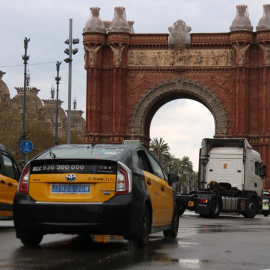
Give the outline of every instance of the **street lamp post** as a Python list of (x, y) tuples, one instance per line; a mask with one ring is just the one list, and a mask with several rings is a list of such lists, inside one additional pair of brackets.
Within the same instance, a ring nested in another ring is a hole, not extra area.
[(70, 19), (69, 22), (69, 39), (68, 39), (64, 42), (69, 45), (69, 48), (64, 51), (65, 53), (69, 55), (69, 56), (70, 57), (63, 60), (67, 63), (69, 63), (69, 70), (68, 89), (68, 117), (67, 136), (67, 144), (70, 144), (70, 136), (71, 118), (71, 94), (72, 76), (72, 64), (73, 58), (72, 60), (72, 55), (75, 55), (78, 51), (78, 49), (76, 47), (73, 51), (72, 46), (72, 44), (77, 44), (79, 43), (79, 39), (73, 39), (72, 36), (72, 19)]
[[(23, 112), (23, 124), (21, 137), (19, 141), (20, 141), (20, 144), (26, 140), (27, 140), (26, 135), (26, 93), (27, 75), (27, 61), (29, 60), (30, 56), (27, 55), (28, 43), (30, 40), (25, 37), (24, 41), (24, 45), (25, 53), (22, 57), (22, 58), (24, 61), (24, 93)], [(20, 164), (21, 170), (24, 168), (25, 164), (25, 154), (22, 150), (21, 152), (21, 160)]]
[(57, 77), (55, 77), (57, 87), (56, 92), (56, 122), (55, 126), (56, 124), (55, 131), (55, 145), (58, 145), (58, 107), (59, 91), (59, 83), (61, 79), (61, 77), (59, 77), (59, 73), (61, 62), (57, 61), (56, 66), (57, 73)]

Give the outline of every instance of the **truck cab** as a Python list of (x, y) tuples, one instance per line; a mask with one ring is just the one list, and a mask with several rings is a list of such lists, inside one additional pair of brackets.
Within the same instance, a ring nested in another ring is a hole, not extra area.
[(213, 181), (220, 183), (228, 183), (231, 187), (243, 191), (250, 192), (256, 192), (259, 197), (262, 197), (263, 187), (263, 181), (261, 177), (262, 160), (259, 153), (250, 148), (244, 149), (240, 147), (218, 147), (210, 149), (209, 156), (205, 171), (206, 175), (205, 174), (206, 183)]

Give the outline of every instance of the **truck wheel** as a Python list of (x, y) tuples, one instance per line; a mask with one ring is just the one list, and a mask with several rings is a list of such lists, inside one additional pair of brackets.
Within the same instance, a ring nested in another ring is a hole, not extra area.
[(24, 232), (20, 239), (22, 243), (26, 246), (31, 247), (37, 247), (41, 242), (43, 238), (43, 234), (36, 232)]
[(200, 214), (199, 213), (200, 217), (205, 218), (209, 218), (211, 216), (207, 214)]
[(210, 212), (210, 217), (215, 218), (219, 216), (221, 209), (220, 204), (218, 199), (214, 197), (211, 201)]
[(178, 209), (179, 216), (182, 216), (186, 209), (184, 205), (182, 204), (184, 203), (179, 202), (179, 211)]
[(131, 241), (138, 247), (144, 247), (147, 243), (149, 238), (150, 228), (151, 224), (150, 223), (149, 211), (147, 206), (145, 205), (143, 210), (143, 214), (140, 221), (138, 233), (131, 238)]
[(176, 238), (178, 234), (179, 220), (179, 211), (177, 205), (177, 203), (174, 204), (174, 209), (173, 216), (171, 224), (171, 228), (168, 230), (163, 231), (163, 234), (165, 238)]
[(251, 199), (250, 197), (246, 206), (245, 212), (243, 214), (244, 217), (247, 218), (254, 218), (256, 215), (258, 211), (258, 204), (257, 200), (253, 197), (251, 197)]

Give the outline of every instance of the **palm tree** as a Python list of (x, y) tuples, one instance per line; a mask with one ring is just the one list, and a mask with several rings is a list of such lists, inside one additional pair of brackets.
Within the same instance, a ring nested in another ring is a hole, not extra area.
[(198, 173), (193, 171), (193, 166), (192, 162), (188, 156), (185, 156), (181, 159), (175, 157), (169, 153), (170, 148), (168, 144), (161, 138), (153, 138), (150, 143), (150, 151), (153, 155), (159, 162), (162, 167), (166, 173), (173, 173), (179, 175), (180, 181), (174, 187), (179, 191), (185, 188), (185, 189), (189, 188), (196, 189)]
[(193, 169), (193, 165), (189, 158), (190, 157), (184, 156), (180, 161), (179, 167), (180, 175), (180, 182), (182, 186), (186, 186), (186, 187), (190, 188), (191, 175), (195, 174), (194, 173)]
[(170, 156), (171, 156), (169, 152), (170, 148), (168, 144), (163, 140), (163, 138), (155, 138), (151, 140), (150, 145), (150, 152), (152, 153), (162, 166), (167, 162), (170, 160)]

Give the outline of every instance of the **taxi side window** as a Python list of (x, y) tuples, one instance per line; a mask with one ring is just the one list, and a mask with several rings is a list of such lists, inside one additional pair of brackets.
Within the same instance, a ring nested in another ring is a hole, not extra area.
[(16, 179), (17, 179), (17, 174), (14, 168), (14, 164), (12, 160), (13, 159), (11, 159), (7, 156), (3, 154), (2, 156), (3, 158), (3, 162), (5, 170), (5, 175), (9, 177), (9, 178)]
[(147, 155), (150, 161), (154, 171), (154, 174), (160, 178), (164, 180), (167, 180), (164, 173), (163, 172), (162, 168), (160, 166), (156, 160), (148, 153), (147, 154)]
[(144, 150), (140, 150), (137, 152), (139, 160), (143, 170), (148, 171), (148, 172), (153, 173), (153, 170), (150, 163), (148, 158)]
[(2, 161), (2, 154), (0, 150), (0, 174), (3, 174), (3, 170)]

